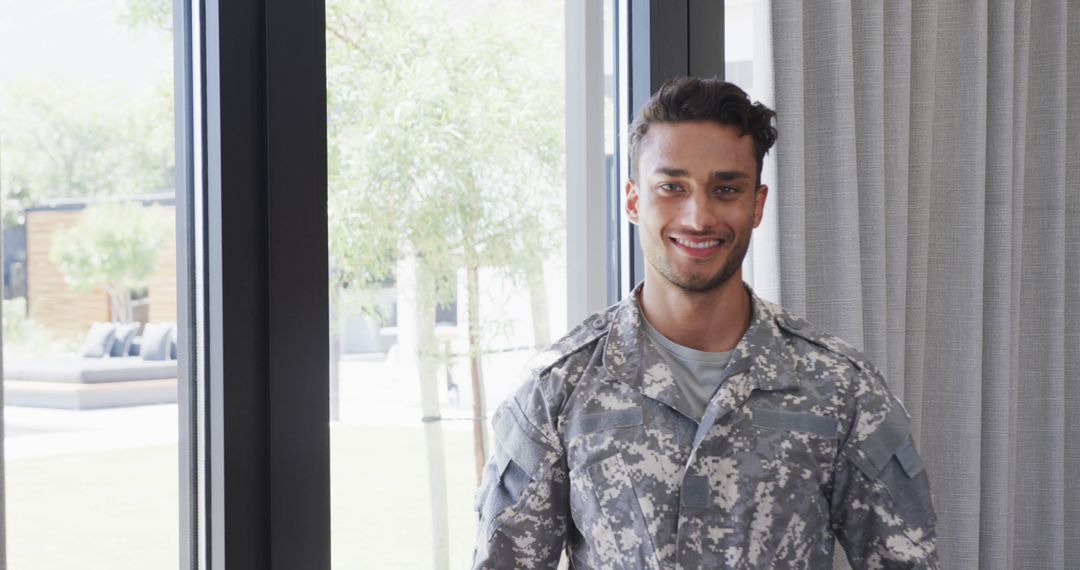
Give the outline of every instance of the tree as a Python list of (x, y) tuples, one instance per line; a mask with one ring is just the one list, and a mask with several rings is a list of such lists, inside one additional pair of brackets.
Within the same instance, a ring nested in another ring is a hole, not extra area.
[[(430, 355), (434, 354), (433, 304), (450, 302), (460, 270), (467, 275), (469, 353), (473, 383), (477, 473), (486, 459), (481, 358), (485, 346), (480, 313), (479, 270), (487, 267), (528, 286), (538, 298), (544, 296), (542, 261), (561, 248), (563, 131), (562, 58), (550, 54), (561, 53), (560, 2), (518, 3), (495, 2), (470, 4), (472, 14), (452, 18), (438, 1), (336, 0), (327, 5), (330, 253), (335, 287), (363, 290), (393, 279), (400, 257), (415, 258), (417, 295), (417, 331), (423, 416), (439, 417), (437, 387)], [(436, 422), (428, 422), (429, 469), (433, 500), (440, 501), (441, 432)], [(546, 343), (546, 300), (534, 299), (537, 341)], [(435, 516), (437, 544), (446, 525)], [(436, 552), (437, 567), (444, 567), (443, 554)], [(546, 10), (548, 18), (536, 17), (536, 9)]]
[(173, 218), (157, 207), (145, 207), (136, 203), (110, 203), (88, 207), (74, 226), (57, 230), (50, 253), (50, 259), (62, 271), (67, 285), (78, 291), (89, 292), (101, 287), (109, 294), (112, 320), (124, 322), (132, 322), (132, 292), (146, 287), (148, 278), (156, 268), (161, 249), (173, 232)]
[(172, 32), (174, 3), (169, 0), (125, 0), (119, 10), (118, 19), (132, 28), (140, 28), (147, 27)]
[(3, 153), (3, 167), (0, 171), (0, 187), (3, 191), (6, 226), (21, 224), (21, 212), (27, 207), (50, 199), (80, 197), (108, 197), (141, 194), (172, 188), (174, 168), (171, 89), (160, 88), (145, 96), (134, 96), (106, 86), (78, 87), (55, 83), (32, 82), (8, 85), (0, 95), (0, 122), (4, 127), (0, 134), (0, 147)]

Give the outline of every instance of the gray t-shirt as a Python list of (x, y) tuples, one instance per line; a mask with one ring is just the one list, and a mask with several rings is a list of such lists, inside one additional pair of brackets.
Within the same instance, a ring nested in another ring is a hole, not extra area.
[(641, 318), (646, 333), (673, 372), (674, 379), (697, 416), (694, 420), (700, 420), (703, 415), (709, 401), (722, 383), (722, 373), (730, 358), (732, 352), (709, 352), (696, 350), (676, 343), (665, 337), (650, 324), (647, 319)]

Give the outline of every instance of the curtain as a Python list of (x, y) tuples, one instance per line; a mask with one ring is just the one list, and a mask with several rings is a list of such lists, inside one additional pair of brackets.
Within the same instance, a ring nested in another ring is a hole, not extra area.
[(938, 517), (938, 543), (944, 569), (1061, 569), (1077, 567), (1080, 556), (1080, 46), (1080, 2), (1073, 0), (990, 1), (860, 0), (790, 2), (771, 1), (774, 108), (778, 111), (777, 176), (769, 198), (777, 201), (780, 302), (863, 349), (886, 373), (890, 386), (911, 413), (916, 440), (928, 466)]

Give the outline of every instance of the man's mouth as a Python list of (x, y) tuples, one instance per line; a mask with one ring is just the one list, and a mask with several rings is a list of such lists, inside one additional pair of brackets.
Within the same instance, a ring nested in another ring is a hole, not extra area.
[(724, 241), (719, 239), (694, 239), (688, 238), (670, 237), (669, 239), (682, 251), (687, 254), (694, 257), (705, 257), (711, 255), (723, 245)]

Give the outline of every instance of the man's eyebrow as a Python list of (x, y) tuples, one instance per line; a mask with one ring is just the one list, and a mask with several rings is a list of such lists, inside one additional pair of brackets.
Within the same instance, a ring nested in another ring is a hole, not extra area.
[[(739, 171), (715, 171), (710, 174), (710, 180), (723, 181), (728, 181), (749, 179), (750, 177), (747, 173)], [(655, 169), (655, 172), (662, 175), (675, 178), (688, 178), (690, 175), (688, 171), (681, 168), (661, 166)]]
[(689, 176), (689, 172), (683, 169), (671, 167), (659, 167), (655, 169), (655, 172), (666, 176), (678, 178), (684, 178)]
[(727, 181), (747, 179), (751, 177), (747, 173), (739, 171), (715, 171), (710, 174), (711, 180)]

